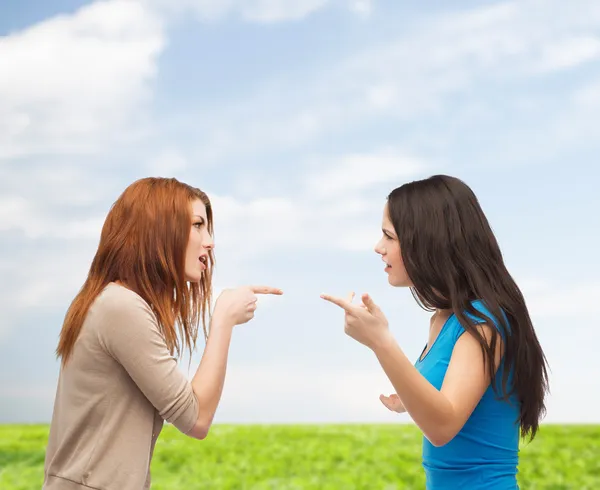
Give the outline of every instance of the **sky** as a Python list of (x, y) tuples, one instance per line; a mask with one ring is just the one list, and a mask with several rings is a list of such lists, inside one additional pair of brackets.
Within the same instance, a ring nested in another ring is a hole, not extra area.
[[(394, 392), (372, 352), (343, 334), (343, 311), (319, 298), (319, 294), (369, 293), (387, 315), (392, 332), (407, 355), (415, 360), (427, 341), (429, 314), (418, 307), (408, 290), (390, 287), (374, 247), (381, 235), (381, 219), (387, 193), (403, 183), (440, 173), (461, 177), (476, 193), (499, 241), (508, 268), (523, 292), (551, 370), (546, 423), (600, 423), (600, 392), (598, 388), (600, 328), (594, 309), (600, 299), (598, 158), (600, 147), (600, 4), (592, 0), (412, 2), (373, 0), (56, 0), (26, 0), (0, 4), (0, 423), (50, 422), (59, 367), (54, 352), (66, 309), (86, 277), (106, 214), (121, 192), (134, 180), (148, 176), (176, 177), (207, 192), (214, 206), (216, 255), (215, 291), (247, 284), (264, 284), (284, 289), (284, 296), (261, 298), (254, 320), (234, 330), (223, 397), (214, 421), (218, 423), (276, 423), (411, 422), (408, 415), (388, 412), (377, 397)], [(196, 354), (180, 368), (192, 377), (205, 344), (200, 337)]]

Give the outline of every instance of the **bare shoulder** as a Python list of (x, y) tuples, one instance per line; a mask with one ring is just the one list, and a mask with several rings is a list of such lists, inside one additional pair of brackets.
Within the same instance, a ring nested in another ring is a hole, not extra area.
[(504, 349), (502, 338), (496, 328), (486, 323), (477, 323), (474, 328), (478, 335), (467, 329), (458, 339), (454, 348), (453, 357), (463, 355), (480, 357), (482, 346), (480, 342), (481, 338), (485, 340), (487, 346), (491, 346), (492, 339), (495, 332), (496, 342), (494, 351), (495, 359), (495, 364), (498, 364)]
[[(498, 331), (497, 327), (492, 326), (487, 323), (477, 323), (474, 327), (477, 332), (484, 338), (489, 345), (491, 341), (495, 334), (497, 344), (502, 344), (502, 337)], [(467, 331), (468, 337), (474, 337), (473, 333)]]

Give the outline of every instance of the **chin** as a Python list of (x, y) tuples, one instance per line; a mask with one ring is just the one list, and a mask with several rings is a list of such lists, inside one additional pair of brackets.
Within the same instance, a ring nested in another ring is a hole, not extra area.
[(202, 277), (202, 273), (195, 275), (186, 275), (186, 281), (192, 283), (197, 283), (201, 281)]
[(388, 281), (391, 286), (396, 287), (409, 287), (411, 286), (410, 281), (406, 281), (400, 280), (391, 276), (388, 276)]

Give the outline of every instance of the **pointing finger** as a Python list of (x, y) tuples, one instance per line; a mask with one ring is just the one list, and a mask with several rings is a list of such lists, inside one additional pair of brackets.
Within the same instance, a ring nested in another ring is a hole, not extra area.
[(283, 293), (282, 289), (266, 286), (250, 286), (251, 291), (256, 294), (269, 294), (282, 295)]
[(352, 304), (345, 300), (341, 298), (325, 294), (322, 294), (320, 297), (325, 300), (330, 302), (338, 306), (347, 311), (351, 311), (352, 307)]

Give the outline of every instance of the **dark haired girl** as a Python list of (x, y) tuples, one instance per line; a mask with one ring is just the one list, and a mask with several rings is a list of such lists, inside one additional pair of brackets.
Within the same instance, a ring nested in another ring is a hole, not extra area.
[(519, 437), (534, 438), (545, 410), (545, 396), (548, 390), (547, 364), (521, 292), (506, 268), (499, 246), (475, 195), (465, 183), (454, 177), (438, 175), (405, 184), (389, 194), (383, 215), (383, 236), (374, 249), (384, 260), (389, 283), (397, 287), (409, 287), (421, 307), (432, 312), (427, 344), (414, 365), (391, 336), (385, 315), (366, 293), (360, 306), (352, 303), (353, 294), (347, 299), (322, 295), (345, 310), (345, 330), (348, 335), (372, 349), (397, 393), (379, 398), (388, 409), (409, 414), (423, 433), (423, 463), (428, 489), (508, 490), (517, 489)]

